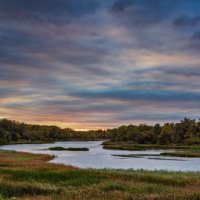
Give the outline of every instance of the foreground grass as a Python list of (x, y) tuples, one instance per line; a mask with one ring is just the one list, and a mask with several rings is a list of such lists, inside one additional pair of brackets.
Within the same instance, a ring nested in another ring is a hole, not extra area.
[(189, 173), (158, 171), (153, 172), (141, 170), (137, 171), (131, 170), (92, 170), (90, 169), (84, 170), (72, 167), (67, 167), (62, 165), (58, 165), (47, 163), (53, 157), (46, 155), (36, 155), (25, 153), (18, 153), (14, 152), (0, 151), (0, 199), (4, 200), (8, 199), (33, 200), (39, 199), (44, 200), (56, 199), (63, 200), (75, 200), (103, 200), (114, 200), (118, 199), (131, 200), (135, 199), (139, 200), (164, 199), (162, 200), (173, 199), (200, 199), (200, 173)]
[(58, 151), (89, 151), (89, 149), (84, 147), (85, 148), (71, 148), (57, 147), (51, 147), (47, 150)]

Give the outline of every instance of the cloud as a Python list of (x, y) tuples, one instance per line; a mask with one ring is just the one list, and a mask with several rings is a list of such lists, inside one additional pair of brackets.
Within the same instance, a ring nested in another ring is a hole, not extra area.
[(200, 32), (196, 32), (196, 34), (195, 32), (191, 39), (196, 41), (200, 41)]
[(196, 53), (198, 53), (200, 48), (200, 32), (199, 31), (195, 31), (197, 32), (194, 32), (192, 36), (191, 36), (189, 41), (187, 45), (188, 48), (194, 51), (196, 51)]
[(200, 22), (200, 15), (196, 16), (191, 16), (193, 17), (187, 16), (181, 16), (174, 20), (173, 25), (178, 28), (192, 27), (196, 27)]
[(52, 0), (36, 0), (29, 2), (24, 0), (20, 0), (16, 2), (15, 0), (10, 0), (6, 1), (2, 0), (0, 1), (1, 15), (1, 19), (6, 19), (12, 21), (38, 23), (52, 23), (56, 25), (61, 25), (69, 22), (71, 19), (84, 16), (85, 15), (94, 13), (97, 8), (98, 10), (99, 4), (100, 3), (96, 0), (85, 0), (84, 2), (77, 0), (58, 0), (60, 1)]
[(114, 3), (110, 11), (113, 13), (117, 13), (116, 14), (125, 12), (127, 8), (133, 5), (133, 1), (129, 0), (122, 1), (121, 0), (114, 2)]
[(131, 27), (129, 28), (139, 27), (143, 27), (157, 24), (158, 23), (165, 17), (166, 5), (165, 1), (161, 0), (116, 0), (110, 10), (110, 13), (114, 15), (117, 19), (118, 20), (125, 25)]
[(138, 91), (140, 90), (126, 89), (112, 88), (110, 89), (100, 90), (96, 91), (90, 90), (81, 90), (70, 92), (71, 96), (81, 97), (101, 99), (107, 98), (108, 99), (112, 99), (127, 100), (131, 101), (136, 100), (160, 101), (193, 101), (200, 100), (200, 93), (198, 92), (183, 92), (173, 91), (161, 90), (163, 91), (155, 90), (146, 90)]
[[(184, 78), (184, 79), (187, 78), (190, 83), (192, 78), (193, 80), (195, 77), (199, 78), (200, 74), (200, 67), (199, 65), (193, 66), (176, 66), (170, 65), (168, 66), (159, 66), (152, 68), (148, 69), (144, 69), (138, 70), (135, 72), (133, 70), (133, 73), (142, 74), (151, 74), (152, 76), (157, 75), (157, 77), (160, 75), (162, 80), (163, 76), (173, 76), (175, 77), (180, 76)], [(174, 83), (177, 84), (178, 84), (178, 80), (174, 80)], [(166, 86), (167, 85), (171, 83), (164, 82)], [(184, 81), (187, 82), (187, 80)]]
[(199, 106), (200, 95), (199, 68), (200, 64), (199, 53), (199, 10), (200, 4), (198, 0), (107, 0), (59, 0), (36, 0), (32, 1), (22, 0), (0, 0), (0, 102), (1, 116), (33, 123), (55, 124), (63, 126), (71, 126), (78, 129), (111, 127), (134, 122), (138, 123), (171, 120), (176, 120), (186, 115), (197, 117), (200, 111)]
[(159, 121), (161, 120), (170, 122), (171, 121), (178, 121), (184, 118), (185, 117), (184, 114), (178, 113), (180, 114), (170, 114), (158, 113), (154, 113), (154, 115), (152, 115), (148, 113), (146, 113), (145, 117), (143, 114), (137, 113), (130, 113), (132, 114), (127, 114), (119, 116), (119, 120), (126, 120), (124, 121), (131, 120), (129, 121), (137, 120), (152, 121), (156, 122), (154, 121)]

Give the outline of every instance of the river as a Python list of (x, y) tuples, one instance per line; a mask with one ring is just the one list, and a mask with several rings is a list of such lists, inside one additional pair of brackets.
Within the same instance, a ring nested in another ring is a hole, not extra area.
[[(158, 150), (136, 151), (108, 150), (102, 149), (102, 141), (72, 142), (57, 142), (50, 144), (30, 144), (8, 145), (0, 146), (0, 149), (7, 150), (13, 150), (23, 152), (38, 153), (54, 155), (56, 157), (49, 162), (53, 163), (57, 163), (66, 165), (70, 165), (82, 168), (93, 168), (97, 169), (101, 168), (124, 169), (135, 169), (158, 170), (181, 171), (200, 171), (200, 158), (184, 158), (170, 157), (158, 156), (162, 152), (166, 152), (166, 150)], [(81, 147), (85, 147), (89, 148), (89, 151), (82, 152), (80, 151), (75, 152), (73, 151), (54, 151), (44, 150), (54, 146), (59, 146), (64, 148), (75, 147), (79, 148)], [(136, 155), (132, 157), (125, 157), (130, 154)], [(167, 151), (173, 151), (172, 149)]]

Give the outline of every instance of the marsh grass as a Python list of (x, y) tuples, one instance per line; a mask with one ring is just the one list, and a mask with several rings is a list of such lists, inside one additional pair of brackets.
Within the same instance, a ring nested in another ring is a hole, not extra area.
[(46, 195), (58, 192), (59, 191), (50, 187), (45, 187), (45, 186), (41, 184), (37, 184), (26, 182), (17, 182), (17, 183), (12, 180), (8, 180), (10, 181), (6, 181), (0, 182), (0, 187), (1, 195), (4, 197), (11, 197), (16, 196), (14, 197), (19, 197), (27, 195)]
[(12, 175), (12, 180), (23, 181), (27, 180), (31, 182), (35, 182), (48, 183), (56, 185), (75, 186), (83, 186), (92, 184), (100, 182), (101, 179), (103, 179), (103, 176), (99, 176), (86, 171), (77, 170), (75, 171), (64, 171), (38, 170), (33, 171), (29, 172), (30, 171), (24, 171), (18, 170), (17, 173), (12, 171), (6, 172), (10, 175)]
[(200, 145), (195, 145), (191, 146), (187, 145), (178, 145), (172, 144), (166, 145), (148, 144), (136, 144), (132, 142), (120, 142), (106, 141), (108, 142), (103, 142), (103, 144), (102, 144), (104, 149), (122, 150), (137, 150), (139, 151), (153, 149), (160, 149), (165, 150), (169, 149), (186, 150), (195, 150), (200, 151)]
[(196, 158), (200, 158), (200, 152), (188, 151), (180, 151), (176, 152), (165, 152), (160, 154), (164, 156), (179, 157), (185, 157)]
[[(34, 199), (47, 200), (56, 199), (63, 200), (67, 199), (84, 200), (105, 200), (113, 200), (117, 199), (132, 200), (136, 199), (141, 200), (145, 199), (149, 200), (161, 199), (165, 200), (170, 199), (200, 199), (200, 173), (188, 172), (189, 173), (160, 171), (130, 170), (112, 170), (104, 169), (100, 170), (88, 169), (80, 169), (72, 167), (67, 167), (63, 165), (58, 165), (47, 163), (53, 157), (46, 155), (34, 155), (26, 153), (21, 153), (1, 151), (0, 154), (0, 199), (10, 199), (15, 198), (25, 200), (36, 200)], [(17, 157), (17, 159), (13, 159), (13, 157)]]

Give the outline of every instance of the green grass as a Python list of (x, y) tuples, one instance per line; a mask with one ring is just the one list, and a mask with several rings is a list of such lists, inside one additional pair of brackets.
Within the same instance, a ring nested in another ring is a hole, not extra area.
[(71, 148), (57, 147), (51, 147), (47, 150), (58, 151), (89, 151), (89, 149), (84, 147), (85, 148)]
[(200, 150), (200, 145), (195, 145), (191, 146), (187, 145), (181, 145), (171, 144), (167, 145), (149, 144), (136, 144), (132, 142), (116, 142), (108, 141), (103, 143), (103, 148), (105, 149), (122, 150), (141, 150), (158, 149), (162, 149), (166, 150), (169, 149), (177, 149), (182, 150), (186, 149), (196, 150)]
[[(47, 155), (34, 155), (26, 153), (9, 152), (5, 151), (0, 151), (0, 200), (14, 199), (27, 200), (52, 200), (56, 199), (63, 200), (115, 200), (168, 200), (179, 199), (188, 200), (193, 199), (195, 200), (200, 199), (200, 172), (177, 172), (157, 171), (135, 170), (111, 170), (105, 169), (99, 170), (85, 169), (81, 169), (48, 163), (45, 162), (53, 158)], [(17, 157), (17, 159), (12, 158)]]

